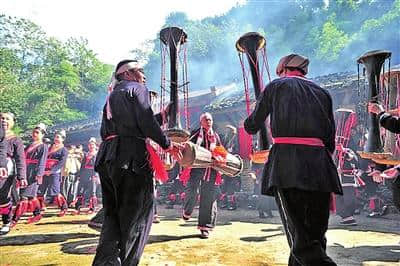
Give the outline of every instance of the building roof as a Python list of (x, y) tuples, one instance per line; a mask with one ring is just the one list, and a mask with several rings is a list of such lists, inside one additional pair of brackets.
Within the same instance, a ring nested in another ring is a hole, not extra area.
[[(214, 86), (207, 89), (192, 91), (189, 94), (189, 106), (204, 106), (203, 111), (210, 112), (216, 114), (241, 110), (242, 111), (246, 109), (244, 91), (242, 83), (233, 83), (223, 86)], [(337, 94), (348, 92), (352, 90), (362, 92), (364, 89), (364, 78), (360, 70), (360, 79), (358, 79), (358, 74), (354, 72), (340, 72), (316, 77), (311, 79), (317, 83), (322, 87), (328, 90), (333, 94), (339, 93)], [(101, 122), (100, 117), (97, 119), (90, 119), (75, 121), (58, 125), (51, 127), (48, 131), (53, 134), (55, 130), (64, 129), (67, 131), (67, 140), (69, 135), (80, 134), (84, 132), (87, 134), (93, 134), (93, 129), (99, 129)], [(396, 65), (391, 68), (391, 73), (396, 74), (400, 73), (400, 65)], [(250, 87), (250, 96), (251, 102), (254, 102), (254, 90)], [(183, 96), (180, 96), (180, 101), (183, 101)], [(181, 107), (184, 107), (181, 102)], [(91, 136), (84, 136), (87, 138)]]

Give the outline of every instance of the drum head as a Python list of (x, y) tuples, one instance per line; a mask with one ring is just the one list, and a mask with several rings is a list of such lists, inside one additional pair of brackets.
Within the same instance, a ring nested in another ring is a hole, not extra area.
[(173, 129), (167, 129), (165, 132), (165, 133), (171, 141), (179, 143), (182, 143), (188, 141), (190, 134), (188, 131), (181, 129), (177, 129), (171, 128)]

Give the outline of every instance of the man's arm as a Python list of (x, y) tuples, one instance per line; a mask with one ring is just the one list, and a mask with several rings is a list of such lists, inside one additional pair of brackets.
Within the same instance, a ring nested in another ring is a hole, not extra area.
[(380, 125), (386, 129), (394, 133), (399, 134), (400, 132), (400, 119), (397, 117), (395, 117), (388, 113), (384, 113), (380, 115)]
[(247, 133), (255, 135), (260, 129), (260, 126), (265, 123), (265, 121), (270, 112), (272, 107), (270, 101), (270, 97), (272, 87), (270, 83), (269, 85), (267, 85), (263, 92), (259, 97), (257, 100), (256, 106), (254, 110), (251, 114), (244, 122), (244, 127)]
[(17, 173), (17, 179), (20, 180), (26, 180), (26, 164), (25, 157), (24, 146), (21, 140), (17, 138), (14, 142), (13, 145), (15, 145), (14, 148), (14, 152), (13, 157), (15, 161), (16, 165)]
[(7, 142), (5, 138), (5, 133), (4, 129), (0, 124), (0, 168), (6, 168), (7, 166), (7, 149), (8, 147)]
[(389, 113), (385, 112), (383, 106), (377, 103), (370, 102), (368, 105), (368, 112), (373, 113), (379, 116), (380, 118), (380, 125), (386, 129), (394, 133), (400, 133), (400, 121), (398, 117), (393, 116)]
[(162, 148), (167, 149), (171, 145), (170, 140), (166, 137), (157, 121), (154, 116), (153, 112), (149, 103), (149, 99), (148, 90), (145, 86), (138, 84), (132, 91), (130, 94), (132, 99), (133, 98), (137, 100), (134, 103), (134, 108), (136, 108), (136, 112), (135, 112), (139, 127), (145, 136), (150, 138), (161, 146)]

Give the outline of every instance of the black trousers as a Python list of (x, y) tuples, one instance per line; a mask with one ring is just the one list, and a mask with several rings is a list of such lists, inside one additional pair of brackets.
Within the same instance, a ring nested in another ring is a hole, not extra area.
[[(11, 175), (6, 178), (0, 178), (0, 205), (4, 205), (11, 204), (11, 197), (10, 198), (11, 192), (11, 188), (15, 180), (15, 176)], [(3, 214), (2, 213), (2, 218), (3, 224), (7, 224), (10, 222), (11, 218), (11, 205), (10, 205), (9, 209), (9, 213)]]
[(392, 189), (393, 201), (396, 208), (400, 211), (400, 177), (396, 177), (398, 178), (392, 183)]
[(221, 189), (222, 191), (222, 193), (224, 193), (229, 196), (234, 195), (235, 191), (237, 191), (238, 185), (238, 177), (234, 177), (224, 176), (224, 181)]
[(215, 227), (216, 223), (217, 213), (217, 205), (216, 201), (217, 193), (217, 187), (215, 184), (215, 174), (211, 174), (209, 182), (204, 180), (203, 181), (204, 171), (199, 171), (199, 169), (192, 169), (192, 173), (190, 178), (185, 189), (184, 214), (190, 216), (192, 213), (197, 201), (197, 197), (199, 188), (200, 186), (200, 201), (198, 223), (198, 228), (201, 230), (211, 230)]
[(351, 186), (343, 186), (343, 195), (338, 195), (337, 198), (337, 214), (343, 218), (346, 218), (354, 215), (355, 210), (357, 205), (356, 192), (356, 191), (355, 187)]
[(92, 265), (137, 265), (140, 259), (147, 241), (153, 218), (153, 210), (154, 194), (152, 175), (140, 175), (129, 169), (120, 168), (107, 164), (105, 169), (98, 169), (102, 186), (104, 215), (104, 220), (99, 242), (94, 260)]
[(328, 228), (329, 212), (330, 193), (306, 191), (295, 189), (275, 189), (275, 197), (291, 251), (288, 265), (293, 266), (297, 265), (310, 266), (337, 265), (326, 255), (326, 241), (325, 234)]

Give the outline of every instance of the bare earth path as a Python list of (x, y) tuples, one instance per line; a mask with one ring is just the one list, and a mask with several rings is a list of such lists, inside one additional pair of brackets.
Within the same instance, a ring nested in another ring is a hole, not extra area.
[[(153, 225), (149, 242), (146, 248), (140, 265), (282, 265), (287, 265), (287, 261), (289, 250), (279, 217), (268, 219), (259, 219), (256, 212), (251, 210), (219, 211), (218, 225), (207, 240), (200, 239), (196, 221), (197, 211), (189, 222), (184, 222), (179, 218), (180, 210), (166, 210), (160, 206), (161, 223)], [(46, 211), (46, 216), (36, 225), (26, 225), (23, 220), (9, 235), (0, 237), (0, 265), (90, 265), (95, 252), (99, 233), (88, 228), (86, 224), (91, 215), (57, 217), (54, 208)], [(330, 228), (327, 235), (328, 241), (328, 254), (340, 265), (400, 265), (400, 214), (391, 214), (379, 219), (374, 219), (357, 216), (359, 225), (354, 227), (347, 227), (339, 226), (337, 217), (331, 217)]]

